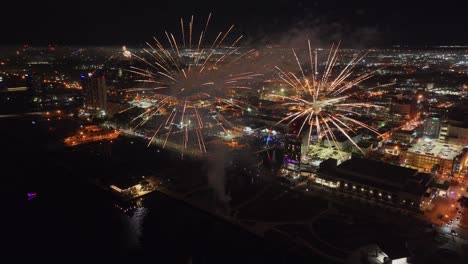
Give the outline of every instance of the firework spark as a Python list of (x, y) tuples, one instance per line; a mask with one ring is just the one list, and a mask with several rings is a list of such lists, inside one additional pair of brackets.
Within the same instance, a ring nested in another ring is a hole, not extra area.
[[(187, 22), (180, 18), (180, 34), (171, 33), (166, 31), (163, 39), (154, 38), (154, 44), (146, 43), (147, 47), (139, 54), (132, 54), (143, 66), (130, 68), (129, 71), (141, 77), (140, 81), (153, 86), (149, 88), (130, 89), (126, 92), (140, 92), (145, 93), (145, 100), (151, 101), (151, 106), (131, 121), (133, 130), (142, 126), (151, 120), (156, 120), (156, 128), (150, 139), (148, 146), (156, 139), (163, 141), (163, 147), (167, 144), (172, 135), (180, 135), (178, 143), (183, 154), (188, 145), (189, 137), (194, 137), (198, 143), (198, 148), (201, 153), (207, 152), (203, 131), (217, 126), (227, 133), (230, 123), (221, 114), (222, 105), (229, 105), (241, 109), (247, 108), (247, 104), (232, 98), (227, 98), (229, 94), (241, 89), (250, 89), (245, 83), (255, 78), (258, 74), (247, 72), (231, 73), (228, 67), (254, 50), (244, 50), (236, 45), (243, 37), (232, 38), (230, 34), (233, 30), (234, 26), (229, 27), (225, 32), (219, 32), (213, 42), (205, 43), (211, 17), (210, 13), (199, 35), (195, 36), (194, 16)], [(230, 40), (231, 44), (225, 44)]]
[[(350, 109), (352, 108), (373, 107), (380, 107), (372, 104), (346, 102), (353, 94), (349, 89), (372, 77), (374, 73), (380, 69), (372, 72), (364, 73), (355, 77), (354, 72), (355, 66), (365, 57), (367, 53), (358, 53), (339, 71), (335, 71), (339, 56), (338, 51), (339, 45), (332, 45), (328, 53), (327, 60), (323, 66), (318, 63), (318, 53), (317, 49), (312, 49), (308, 40), (308, 67), (302, 65), (294, 49), (292, 51), (295, 60), (298, 66), (299, 73), (287, 72), (278, 67), (276, 67), (280, 74), (280, 78), (290, 87), (295, 91), (295, 96), (269, 95), (283, 101), (285, 105), (290, 106), (294, 111), (278, 122), (288, 122), (288, 125), (297, 120), (302, 122), (297, 135), (301, 135), (304, 129), (308, 127), (308, 131), (307, 150), (313, 136), (316, 136), (318, 142), (325, 138), (330, 146), (333, 144), (338, 147), (336, 131), (341, 134), (351, 141), (354, 146), (362, 152), (361, 148), (353, 141), (350, 132), (355, 132), (356, 128), (365, 128), (379, 135), (378, 131), (372, 127), (353, 118), (349, 117), (349, 114), (358, 114)], [(372, 87), (372, 89), (389, 85), (389, 84)]]

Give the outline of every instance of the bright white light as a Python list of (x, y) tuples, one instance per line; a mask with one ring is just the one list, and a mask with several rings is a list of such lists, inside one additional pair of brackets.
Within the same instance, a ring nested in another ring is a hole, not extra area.
[(131, 58), (131, 52), (127, 50), (126, 46), (123, 46), (122, 49), (122, 55), (123, 53), (124, 57), (129, 58)]

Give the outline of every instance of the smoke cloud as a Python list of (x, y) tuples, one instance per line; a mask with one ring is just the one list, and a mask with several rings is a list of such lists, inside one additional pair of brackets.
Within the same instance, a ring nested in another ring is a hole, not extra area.
[(226, 173), (225, 175), (226, 161), (229, 161), (227, 150), (222, 146), (216, 146), (212, 147), (214, 148), (208, 152), (207, 163), (207, 178), (208, 184), (212, 189), (214, 193), (216, 202), (224, 206), (228, 206), (228, 204), (231, 199), (226, 193)]

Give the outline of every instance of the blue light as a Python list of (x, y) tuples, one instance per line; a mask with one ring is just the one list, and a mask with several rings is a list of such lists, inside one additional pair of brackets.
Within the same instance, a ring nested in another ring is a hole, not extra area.
[(28, 199), (29, 200), (31, 200), (37, 197), (37, 193), (27, 193)]

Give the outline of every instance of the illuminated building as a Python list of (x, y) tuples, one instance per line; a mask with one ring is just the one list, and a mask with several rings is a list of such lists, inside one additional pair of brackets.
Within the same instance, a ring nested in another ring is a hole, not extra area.
[(299, 171), (300, 169), (301, 160), (302, 152), (302, 141), (303, 141), (302, 137), (298, 137), (295, 135), (291, 135), (287, 137), (285, 147), (284, 159), (284, 163), (287, 169), (295, 171)]
[(441, 124), (440, 128), (438, 141), (442, 143), (448, 143), (448, 126), (449, 126), (447, 122), (445, 122)]
[(107, 108), (107, 89), (105, 77), (103, 73), (99, 71), (93, 73), (89, 73), (88, 76), (81, 75), (81, 78), (84, 95), (84, 108), (95, 112), (104, 111), (104, 115)]
[(411, 143), (416, 136), (416, 131), (415, 129), (411, 130), (405, 130), (401, 129), (392, 133), (392, 140), (402, 143), (406, 143), (407, 144)]
[(332, 188), (346, 195), (356, 196), (371, 201), (392, 205), (400, 208), (412, 210), (418, 210), (424, 206), (426, 193), (430, 188), (430, 184), (432, 180), (432, 175), (427, 173), (421, 173), (416, 170), (378, 161), (354, 157), (338, 166), (336, 160), (332, 159), (322, 162), (315, 180), (316, 183)]
[(329, 159), (333, 159), (336, 160), (338, 165), (347, 160), (351, 159), (351, 152), (347, 152), (340, 150), (335, 147), (326, 147), (318, 145), (310, 145), (308, 151), (302, 156), (301, 163), (301, 171), (310, 172), (315, 172), (319, 167), (321, 163)]
[(132, 177), (128, 178), (122, 177), (116, 177), (111, 180), (112, 184), (108, 185), (110, 189), (120, 195), (123, 199), (127, 200), (134, 199), (152, 192), (154, 191), (156, 186), (159, 184), (159, 180), (153, 177), (148, 177), (143, 176), (139, 177)]
[(468, 149), (466, 148), (465, 148), (462, 153), (456, 156), (453, 161), (453, 167), (452, 172), (453, 174), (461, 172), (463, 168), (464, 168), (468, 167), (468, 158), (466, 154), (468, 151)]
[(431, 117), (426, 118), (424, 122), (424, 133), (423, 131), (424, 136), (431, 138), (439, 138), (439, 133), (441, 126), (441, 122), (440, 117), (433, 116), (429, 116)]
[(373, 244), (367, 245), (360, 248), (356, 250), (354, 254), (359, 254), (363, 261), (358, 263), (371, 263), (394, 264), (408, 264), (408, 258), (410, 258), (410, 253), (406, 247), (404, 241), (395, 242), (393, 241), (389, 243), (386, 240), (381, 242), (381, 245)]
[(116, 130), (104, 129), (98, 126), (94, 125), (89, 125), (91, 126), (86, 126), (78, 131), (75, 135), (65, 138), (64, 143), (68, 146), (74, 146), (91, 142), (103, 140), (111, 140), (115, 139), (119, 136), (120, 132)]
[[(403, 151), (401, 156), (400, 163), (405, 166), (415, 168), (429, 172), (436, 169), (445, 175), (451, 175), (461, 170), (465, 166), (459, 166), (458, 171), (454, 172), (454, 159), (459, 155), (463, 153), (463, 148), (456, 145), (452, 145), (436, 142), (421, 142), (415, 144), (407, 150)], [(461, 159), (464, 161), (468, 157), (465, 153)], [(464, 165), (464, 162), (460, 163)]]

